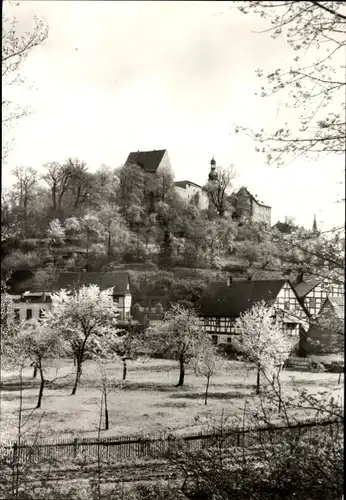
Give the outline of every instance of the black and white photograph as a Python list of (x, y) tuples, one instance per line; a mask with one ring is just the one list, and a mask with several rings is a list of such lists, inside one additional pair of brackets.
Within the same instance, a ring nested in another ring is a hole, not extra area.
[(181, 0), (3, 0), (2, 7), (1, 327), (0, 334), (0, 500), (344, 500), (345, 222), (346, 86), (346, 0), (312, 0), (185, 1)]

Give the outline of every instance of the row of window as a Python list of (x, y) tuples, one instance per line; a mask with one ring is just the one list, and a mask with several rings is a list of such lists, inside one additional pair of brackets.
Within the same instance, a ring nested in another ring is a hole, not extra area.
[[(295, 323), (285, 323), (286, 330), (289, 336), (295, 336), (296, 331), (297, 331)], [(218, 342), (218, 335), (212, 334), (211, 337), (213, 344), (215, 344), (215, 346)], [(227, 344), (232, 344), (232, 337), (227, 337)]]
[[(32, 319), (33, 315), (33, 310), (29, 308), (27, 309), (26, 310), (26, 320), (28, 320)], [(20, 311), (19, 309), (15, 309), (14, 312), (15, 316), (15, 320), (18, 321), (20, 320)], [(42, 318), (44, 314), (45, 309), (40, 309), (39, 312), (39, 318)]]

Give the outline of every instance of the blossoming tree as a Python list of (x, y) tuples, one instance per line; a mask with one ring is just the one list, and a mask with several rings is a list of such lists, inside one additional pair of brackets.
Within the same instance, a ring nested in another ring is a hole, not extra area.
[(117, 305), (114, 303), (111, 289), (101, 291), (97, 285), (84, 286), (70, 293), (66, 290), (62, 290), (51, 297), (54, 305), (50, 318), (51, 324), (63, 334), (67, 351), (75, 358), (77, 366), (75, 382), (72, 391), (73, 396), (76, 392), (82, 373), (82, 366), (87, 357), (97, 349), (98, 343), (98, 339), (112, 332), (116, 328), (118, 312)]
[(267, 379), (278, 379), (281, 370), (285, 361), (288, 357), (292, 347), (290, 338), (283, 332), (281, 320), (277, 316), (273, 307), (269, 306), (262, 301), (256, 304), (250, 309), (241, 315), (235, 322), (235, 333), (239, 335), (239, 342), (246, 357), (255, 364), (257, 371), (256, 394), (260, 394), (260, 377), (261, 373), (265, 375)]

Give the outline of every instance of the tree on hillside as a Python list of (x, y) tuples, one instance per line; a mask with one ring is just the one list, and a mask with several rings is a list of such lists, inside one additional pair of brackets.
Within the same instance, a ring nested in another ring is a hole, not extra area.
[(9, 14), (9, 7), (10, 2), (4, 2), (4, 10), (2, 22), (2, 82), (3, 86), (2, 105), (2, 127), (5, 140), (2, 146), (2, 160), (5, 160), (11, 145), (9, 140), (6, 135), (14, 124), (21, 118), (27, 115), (29, 111), (27, 107), (22, 108), (11, 101), (11, 97), (10, 88), (24, 83), (21, 71), (23, 64), (33, 49), (43, 43), (48, 38), (48, 26), (44, 20), (34, 17), (34, 26), (32, 30), (21, 33), (20, 27), (17, 19)]
[(49, 222), (49, 225), (47, 231), (47, 235), (49, 240), (52, 244), (56, 244), (59, 245), (64, 243), (65, 235), (65, 229), (62, 225), (59, 219), (54, 219)]
[(229, 218), (224, 216), (224, 217), (214, 220), (207, 221), (203, 230), (204, 240), (200, 247), (204, 253), (204, 258), (205, 262), (209, 268), (220, 268), (222, 265), (222, 259), (233, 252), (236, 230), (236, 226)]
[(105, 242), (104, 243), (107, 250), (108, 264), (110, 264), (113, 258), (122, 253), (130, 239), (130, 233), (124, 217), (121, 215), (118, 207), (104, 203), (101, 209), (95, 214), (98, 220), (103, 227), (104, 238)]
[(35, 188), (37, 184), (38, 180), (38, 174), (36, 170), (31, 167), (16, 167), (12, 172), (12, 173), (16, 179), (13, 190), (19, 207), (23, 209), (24, 227), (24, 238), (26, 233), (27, 228), (28, 210), (29, 204), (34, 198), (35, 192)]
[(118, 169), (117, 173), (119, 180), (119, 185), (117, 195), (117, 200), (122, 214), (130, 226), (131, 230), (135, 229), (138, 225), (141, 219), (141, 215), (143, 210), (144, 188), (145, 183), (144, 172), (138, 165), (128, 165)]
[(272, 234), (272, 240), (278, 248), (282, 267), (288, 274), (293, 273), (316, 277), (322, 279), (327, 278), (337, 284), (342, 284), (344, 281), (345, 257), (345, 250), (341, 240), (344, 233), (344, 226), (319, 235), (315, 235), (310, 231), (300, 228), (292, 233), (287, 235), (283, 235), (276, 232)]
[(68, 188), (64, 192), (64, 208), (71, 210), (74, 215), (82, 215), (84, 210), (90, 209), (89, 203), (92, 198), (92, 192), (94, 180), (93, 174), (88, 171), (88, 168), (85, 162), (77, 158), (68, 158), (64, 164), (64, 169), (67, 175), (68, 172)]
[(73, 396), (76, 392), (82, 373), (82, 366), (88, 354), (95, 352), (98, 337), (104, 335), (116, 328), (116, 324), (118, 313), (117, 305), (113, 302), (112, 289), (101, 291), (97, 285), (91, 285), (87, 287), (85, 285), (69, 294), (65, 289), (52, 296), (52, 300), (54, 304), (54, 309), (49, 318), (49, 322), (54, 328), (62, 333), (68, 347), (68, 350), (75, 360), (77, 365), (75, 382), (72, 392)]
[(246, 14), (254, 12), (271, 23), (266, 31), (271, 33), (273, 39), (285, 35), (288, 45), (296, 52), (288, 67), (275, 69), (266, 75), (262, 70), (258, 69), (258, 76), (268, 81), (261, 88), (261, 96), (266, 97), (275, 94), (284, 95), (285, 106), (298, 110), (297, 118), (300, 123), (300, 128), (292, 130), (286, 122), (274, 133), (263, 131), (248, 131), (243, 127), (237, 127), (235, 131), (244, 130), (259, 143), (258, 151), (266, 152), (268, 163), (281, 165), (302, 155), (306, 155), (314, 158), (322, 153), (341, 154), (345, 151), (345, 89), (346, 85), (344, 55), (346, 43), (346, 1), (333, 2), (325, 1), (309, 1), (297, 2), (293, 0), (282, 2), (255, 0), (241, 3), (240, 10)]
[(113, 206), (116, 202), (117, 193), (119, 189), (119, 185), (120, 181), (116, 170), (110, 167), (105, 165), (101, 165), (94, 173), (94, 177), (92, 189), (92, 202), (93, 206), (97, 211), (103, 208), (104, 204)]
[(237, 338), (245, 357), (255, 364), (257, 371), (256, 394), (260, 394), (260, 380), (261, 372), (269, 381), (274, 377), (278, 377), (284, 362), (288, 357), (292, 347), (291, 339), (283, 331), (281, 321), (277, 316), (274, 309), (263, 302), (254, 305), (251, 309), (242, 314), (235, 322), (235, 332), (239, 337)]
[(34, 273), (32, 280), (32, 285), (34, 290), (41, 290), (48, 291), (53, 289), (58, 280), (59, 276), (59, 270), (56, 266), (52, 265), (45, 266), (47, 267), (37, 269)]
[(252, 278), (255, 274), (257, 270), (271, 269), (281, 270), (281, 262), (279, 256), (278, 248), (274, 241), (271, 240), (270, 234), (266, 237), (262, 237), (261, 241), (257, 241), (252, 238), (239, 241), (235, 243), (235, 252), (238, 258), (242, 259), (246, 265), (245, 270), (247, 276)]
[(163, 322), (148, 329), (146, 335), (146, 339), (148, 343), (148, 347), (157, 353), (168, 356), (179, 362), (179, 380), (176, 387), (184, 385), (186, 364), (198, 356), (206, 341), (206, 335), (201, 327), (199, 318), (195, 312), (191, 309), (185, 308), (180, 305), (172, 305), (171, 310), (165, 314), (165, 317)]
[(155, 211), (155, 204), (158, 202), (167, 202), (167, 199), (172, 190), (173, 186), (173, 175), (171, 169), (164, 169), (160, 168), (155, 174), (144, 174), (144, 203), (149, 214)]
[(220, 217), (224, 216), (227, 210), (231, 208), (227, 202), (228, 195), (229, 195), (232, 188), (232, 181), (235, 176), (235, 171), (232, 165), (231, 167), (227, 168), (217, 167), (215, 179), (209, 180), (207, 184), (203, 187), (204, 191), (207, 193), (211, 210), (216, 212)]
[(105, 253), (104, 244), (104, 227), (100, 222), (98, 217), (96, 213), (92, 212), (87, 212), (84, 216), (80, 218), (81, 231), (81, 235), (86, 248), (86, 255), (88, 265), (89, 263), (89, 254), (92, 249), (92, 243), (102, 244), (102, 248), (101, 253)]
[(53, 210), (61, 209), (64, 195), (68, 191), (69, 187), (69, 182), (73, 175), (73, 171), (68, 164), (61, 165), (57, 162), (49, 162), (44, 165), (46, 172), (42, 175), (42, 179), (47, 183), (51, 191), (51, 196), (52, 206)]

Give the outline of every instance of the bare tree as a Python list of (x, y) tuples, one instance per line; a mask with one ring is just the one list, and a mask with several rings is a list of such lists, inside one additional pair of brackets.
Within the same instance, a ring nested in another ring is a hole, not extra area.
[(35, 190), (37, 186), (38, 179), (38, 175), (36, 170), (31, 167), (16, 167), (12, 172), (17, 180), (14, 186), (14, 193), (18, 203), (19, 207), (23, 210), (24, 224), (24, 236), (26, 236), (27, 231), (28, 215), (28, 211), (29, 203), (34, 200), (35, 196)]
[[(87, 202), (91, 195), (93, 183), (93, 175), (88, 170), (86, 163), (76, 158), (68, 158), (64, 165), (64, 167), (69, 174), (67, 182), (68, 182), (68, 190), (71, 195), (70, 203), (74, 209), (79, 209)], [(62, 199), (63, 193), (59, 199), (60, 204)]]
[(47, 183), (51, 190), (51, 196), (53, 209), (61, 208), (62, 200), (63, 196), (67, 191), (69, 187), (69, 182), (73, 174), (71, 168), (67, 165), (62, 165), (56, 162), (45, 163), (44, 168), (46, 169), (46, 173), (41, 178)]
[(209, 199), (209, 204), (211, 209), (217, 212), (220, 217), (223, 217), (229, 207), (227, 202), (227, 198), (230, 193), (232, 186), (231, 182), (235, 175), (235, 171), (232, 165), (231, 167), (227, 168), (217, 167), (216, 172), (215, 179), (209, 180), (207, 184), (203, 188), (207, 194)]

